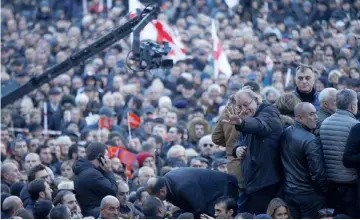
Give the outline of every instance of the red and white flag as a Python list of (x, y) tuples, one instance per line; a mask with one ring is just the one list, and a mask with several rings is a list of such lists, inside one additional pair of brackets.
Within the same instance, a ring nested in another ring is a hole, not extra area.
[(212, 31), (213, 47), (214, 67), (214, 77), (217, 78), (220, 72), (226, 75), (228, 79), (230, 78), (232, 74), (232, 70), (230, 64), (226, 55), (223, 51), (221, 45), (221, 43), (217, 35), (215, 23), (215, 21), (216, 20), (212, 19)]
[[(171, 50), (168, 55), (169, 58), (174, 60), (175, 64), (177, 61), (186, 59), (185, 47), (175, 29), (165, 22), (160, 20), (156, 20), (151, 22), (141, 31), (140, 36), (140, 40), (153, 40), (159, 42), (157, 43), (162, 43), (163, 41), (167, 41), (171, 47)], [(137, 9), (142, 10), (145, 8), (138, 0), (129, 0), (129, 14), (130, 18), (135, 17), (137, 13)]]

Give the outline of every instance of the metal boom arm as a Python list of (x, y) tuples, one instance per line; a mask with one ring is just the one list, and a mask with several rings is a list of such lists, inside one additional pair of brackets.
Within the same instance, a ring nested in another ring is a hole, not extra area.
[(9, 104), (14, 102), (18, 99), (27, 94), (40, 87), (44, 84), (49, 82), (61, 74), (80, 64), (84, 61), (107, 48), (119, 40), (127, 36), (135, 30), (133, 29), (140, 24), (144, 24), (144, 26), (151, 21), (149, 17), (155, 17), (159, 11), (159, 7), (155, 7), (150, 10), (145, 10), (140, 14), (126, 22), (125, 24), (115, 28), (107, 34), (101, 37), (91, 44), (85, 48), (78, 52), (72, 55), (64, 61), (50, 68), (40, 75), (31, 78), (28, 82), (12, 91), (7, 94), (3, 94), (3, 96), (1, 99), (1, 108), (3, 108)]

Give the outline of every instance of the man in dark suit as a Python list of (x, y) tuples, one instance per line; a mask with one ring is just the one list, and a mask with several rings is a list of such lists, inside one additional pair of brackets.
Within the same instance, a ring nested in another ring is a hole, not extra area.
[(238, 194), (238, 182), (235, 176), (217, 171), (198, 168), (179, 168), (169, 172), (162, 177), (149, 179), (148, 184), (148, 193), (157, 197), (161, 200), (166, 200), (183, 210), (185, 212), (189, 212), (194, 213), (195, 217), (198, 217), (202, 214), (214, 215), (214, 208), (216, 200), (223, 196), (233, 197), (237, 202)]

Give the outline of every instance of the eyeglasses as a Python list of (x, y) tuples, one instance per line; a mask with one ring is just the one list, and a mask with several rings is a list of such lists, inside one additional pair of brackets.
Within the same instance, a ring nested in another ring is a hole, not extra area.
[(254, 99), (253, 97), (249, 103), (244, 103), (243, 105), (239, 105), (237, 106), (240, 111), (249, 107), (253, 101)]
[(210, 146), (208, 147), (213, 147), (213, 144), (208, 143), (210, 144), (206, 143), (202, 145), (205, 147)]

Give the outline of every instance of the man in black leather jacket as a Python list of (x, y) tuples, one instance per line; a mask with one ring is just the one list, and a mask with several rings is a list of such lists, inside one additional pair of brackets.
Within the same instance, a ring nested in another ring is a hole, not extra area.
[(281, 158), (284, 168), (285, 176), (284, 197), (290, 209), (293, 218), (312, 218), (316, 216), (317, 211), (323, 208), (325, 201), (325, 197), (324, 196), (327, 190), (327, 180), (324, 168), (323, 155), (320, 144), (316, 138), (310, 131), (316, 127), (317, 116), (315, 107), (311, 103), (301, 102), (295, 106), (295, 124), (287, 128), (282, 135), (281, 150)]

